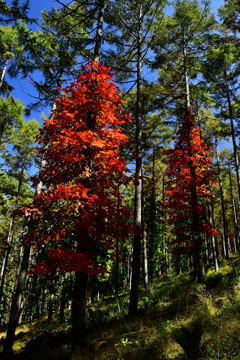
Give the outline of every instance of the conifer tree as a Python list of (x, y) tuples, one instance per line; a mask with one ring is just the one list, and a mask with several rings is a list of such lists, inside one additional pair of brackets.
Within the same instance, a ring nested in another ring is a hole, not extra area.
[(172, 244), (174, 244), (173, 251), (178, 254), (185, 253), (193, 256), (195, 277), (198, 282), (203, 282), (205, 274), (202, 255), (204, 232), (214, 234), (216, 231), (206, 219), (206, 204), (214, 195), (212, 189), (212, 185), (216, 184), (213, 171), (210, 170), (211, 158), (208, 154), (211, 150), (206, 145), (200, 136), (200, 129), (195, 127), (194, 120), (190, 107), (184, 118), (182, 126), (179, 131), (175, 141), (175, 146), (173, 150), (167, 150), (163, 153), (169, 155), (166, 172), (167, 178), (165, 191), (168, 196), (165, 203), (165, 207), (169, 210), (168, 220), (169, 224), (173, 224), (173, 233), (175, 238)]

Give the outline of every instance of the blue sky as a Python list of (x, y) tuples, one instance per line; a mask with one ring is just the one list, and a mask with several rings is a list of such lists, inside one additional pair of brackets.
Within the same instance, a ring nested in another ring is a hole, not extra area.
[[(55, 0), (30, 0), (30, 4), (29, 17), (32, 17), (40, 19), (41, 17), (41, 11), (45, 10), (49, 10), (53, 7), (60, 6)], [(28, 83), (24, 80), (17, 79), (9, 82), (15, 87), (15, 91), (12, 94), (13, 96), (22, 100), (25, 104), (30, 103), (34, 101), (27, 93), (27, 92), (31, 93), (32, 92), (31, 88)], [(212, 0), (211, 9), (217, 15), (217, 9), (224, 4), (224, 0)], [(48, 116), (49, 109), (43, 109), (33, 113), (30, 115), (31, 120), (34, 116), (37, 120), (41, 122), (41, 112), (43, 111)], [(11, 0), (7, 0), (7, 3), (11, 4)]]
[(212, 12), (216, 12), (218, 8), (224, 4), (224, 0), (212, 0), (211, 9), (212, 7)]
[[(30, 11), (30, 15), (33, 16), (38, 17), (40, 16), (40, 12), (45, 9), (48, 10), (52, 8), (53, 7), (58, 6), (57, 2), (54, 0), (31, 0), (30, 3), (31, 10)], [(216, 12), (219, 7), (223, 5), (224, 1), (225, 0), (212, 0), (211, 8), (213, 12)], [(7, 2), (9, 3), (10, 1), (8, 0)]]

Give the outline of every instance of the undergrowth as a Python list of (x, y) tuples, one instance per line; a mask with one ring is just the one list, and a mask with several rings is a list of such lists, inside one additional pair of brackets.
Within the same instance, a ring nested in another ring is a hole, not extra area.
[(205, 284), (198, 284), (192, 280), (191, 274), (170, 275), (160, 278), (150, 285), (148, 291), (141, 289), (140, 294), (140, 309), (137, 315), (131, 317), (127, 315), (129, 294), (123, 294), (117, 298), (109, 297), (89, 305), (87, 318), (88, 328), (88, 349), (86, 353), (71, 357), (70, 350), (71, 339), (70, 326), (68, 321), (61, 325), (55, 319), (51, 324), (45, 320), (19, 327), (14, 348), (16, 359), (23, 360), (71, 360), (81, 359), (86, 360), (118, 360), (122, 359), (157, 360), (240, 360), (240, 261), (237, 257), (223, 262), (218, 274), (211, 267), (208, 271)]

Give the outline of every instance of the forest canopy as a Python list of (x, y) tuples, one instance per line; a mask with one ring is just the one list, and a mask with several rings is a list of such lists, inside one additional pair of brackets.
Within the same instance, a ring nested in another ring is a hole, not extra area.
[(0, 290), (0, 325), (7, 328), (2, 355), (6, 359), (12, 355), (16, 329), (20, 322), (32, 322), (46, 315), (50, 322), (57, 313), (60, 322), (66, 320), (66, 312), (69, 308), (72, 335), (71, 350), (74, 354), (87, 348), (88, 310), (87, 305), (107, 296), (118, 296), (128, 293), (128, 314), (138, 314), (141, 288), (148, 292), (154, 282), (172, 274), (188, 273), (193, 282), (205, 285), (209, 266), (218, 274), (221, 263), (239, 255), (240, 241), (239, 108), (239, 1), (228, 0), (213, 14), (210, 9), (216, 2), (192, 0), (147, 0), (137, 1), (79, 0), (64, 2), (57, 0), (49, 2), (48, 8), (34, 18), (34, 1), (0, 0), (0, 255), (1, 267)]

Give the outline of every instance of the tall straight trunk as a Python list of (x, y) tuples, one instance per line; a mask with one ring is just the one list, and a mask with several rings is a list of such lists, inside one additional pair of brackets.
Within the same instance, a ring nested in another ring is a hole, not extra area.
[[(39, 320), (40, 316), (40, 302), (42, 290), (42, 276), (40, 279), (39, 285), (37, 289), (37, 301), (35, 313), (34, 318), (37, 320)], [(36, 279), (35, 280), (36, 282)]]
[(195, 245), (194, 250), (194, 270), (195, 278), (197, 282), (202, 283), (205, 279), (205, 272), (202, 253), (202, 247), (203, 241), (201, 231), (201, 225), (199, 215), (197, 210), (195, 209), (198, 209), (198, 198), (196, 184), (196, 175), (195, 170), (193, 166), (190, 166), (191, 184), (191, 196), (192, 218), (192, 234), (194, 238)]
[(185, 92), (185, 104), (186, 110), (187, 112), (190, 106), (190, 97), (189, 82), (187, 64), (187, 48), (186, 39), (186, 35), (184, 31), (183, 29), (183, 66), (184, 74)]
[(227, 225), (225, 209), (223, 191), (222, 181), (220, 165), (219, 160), (218, 148), (216, 145), (216, 151), (217, 165), (218, 173), (219, 185), (220, 193), (221, 209), (222, 215), (221, 213), (223, 228), (223, 236), (225, 251), (225, 255), (227, 259), (229, 259), (230, 253), (229, 245), (228, 240), (228, 236)]
[(137, 40), (138, 44), (137, 57), (137, 92), (136, 115), (136, 161), (135, 176), (136, 180), (135, 191), (135, 215), (134, 213), (135, 232), (133, 242), (132, 269), (131, 289), (130, 293), (129, 314), (133, 314), (137, 312), (138, 308), (138, 293), (140, 277), (140, 265), (141, 251), (142, 229), (142, 161), (142, 125), (141, 102), (141, 95), (142, 73), (142, 3), (139, 6), (139, 13), (138, 36)]
[[(83, 271), (75, 273), (75, 282), (73, 287), (72, 304), (72, 312), (71, 316), (72, 330), (73, 339), (72, 342), (72, 353), (78, 353), (87, 348), (86, 337), (86, 301), (87, 291), (88, 275)], [(105, 0), (98, 0), (98, 15), (96, 31), (94, 52), (93, 57), (93, 61), (100, 62), (101, 48), (103, 29), (104, 15), (105, 5)], [(82, 242), (78, 243), (77, 252), (82, 253), (87, 253), (88, 241), (88, 234), (82, 234)]]
[[(118, 297), (119, 293), (119, 275), (120, 271), (118, 258), (117, 260), (116, 258), (115, 269), (115, 277), (114, 292), (116, 297)], [(116, 244), (116, 249), (118, 253), (119, 250), (119, 240), (117, 237)]]
[(42, 296), (41, 301), (40, 314), (43, 315), (45, 311), (46, 294), (46, 288), (44, 283), (44, 287), (42, 289)]
[(209, 266), (210, 260), (212, 257), (212, 250), (210, 244), (210, 237), (209, 235), (205, 233), (204, 236), (204, 248), (205, 264)]
[(66, 305), (66, 298), (67, 292), (66, 285), (68, 273), (65, 273), (64, 276), (63, 286), (62, 288), (60, 304), (59, 316), (60, 322), (64, 322), (65, 318), (65, 314), (64, 312)]
[(10, 58), (6, 59), (4, 65), (3, 64), (3, 68), (0, 78), (0, 88), (2, 87), (6, 73), (8, 63), (10, 59), (8, 59)]
[[(216, 238), (213, 233), (211, 236), (211, 242), (212, 252), (214, 264), (215, 272), (218, 272), (219, 270), (219, 261), (218, 246)], [(213, 228), (215, 229), (215, 222), (213, 210), (212, 204), (211, 203), (208, 207), (208, 213), (209, 221)]]
[[(191, 180), (191, 196), (192, 218), (192, 233), (194, 240), (195, 245), (194, 252), (194, 271), (195, 279), (200, 283), (204, 281), (205, 277), (205, 272), (202, 253), (202, 248), (203, 240), (201, 232), (201, 224), (199, 215), (196, 210), (198, 207), (198, 199), (196, 183), (196, 174), (195, 169), (190, 160), (189, 165)], [(186, 115), (190, 115), (190, 98), (189, 83), (187, 63), (187, 50), (186, 35), (183, 29), (183, 68), (184, 72), (185, 92), (185, 111)], [(190, 137), (188, 140), (189, 144), (191, 143)], [(191, 153), (188, 155), (191, 157)]]
[(237, 178), (238, 194), (238, 198), (240, 201), (240, 182), (239, 165), (239, 161), (237, 151), (236, 137), (235, 133), (235, 129), (233, 121), (233, 111), (231, 101), (229, 86), (228, 81), (227, 69), (225, 67), (225, 74), (224, 72), (225, 78), (226, 91), (228, 107), (229, 115), (231, 130), (231, 134), (233, 147), (234, 161), (235, 169)]
[[(12, 349), (14, 341), (16, 328), (17, 328), (21, 313), (22, 309), (23, 299), (29, 261), (31, 245), (31, 241), (23, 246), (23, 255), (20, 270), (18, 276), (17, 286), (12, 300), (9, 319), (8, 324), (6, 337), (3, 348), (2, 353), (3, 357), (7, 358), (12, 355)], [(41, 192), (42, 183), (40, 182), (36, 189), (36, 196)], [(30, 233), (32, 231), (32, 227), (34, 227), (34, 221), (30, 220), (28, 232)], [(44, 167), (46, 161), (42, 160), (40, 170)]]
[[(163, 259), (162, 274), (164, 275), (169, 273), (170, 272), (170, 268), (169, 267), (170, 263), (169, 258), (167, 254), (170, 253), (170, 248), (169, 250), (170, 245), (167, 244), (166, 233), (166, 213), (162, 208), (162, 214), (163, 214), (161, 218), (162, 224), (162, 237), (163, 255)], [(163, 175), (162, 184), (162, 204), (164, 203), (165, 199), (165, 179)]]
[[(3, 261), (1, 272), (1, 276), (0, 295), (0, 303), (2, 302), (4, 286), (5, 282), (5, 278), (6, 276), (8, 263), (9, 257), (11, 251), (13, 239), (13, 235), (14, 219), (11, 217), (10, 221), (8, 234), (7, 241), (7, 247), (5, 257)], [(19, 199), (22, 187), (22, 181), (18, 181), (17, 192), (15, 203), (15, 208), (17, 208), (18, 207)], [(22, 168), (21, 172), (21, 176), (22, 176), (24, 172)], [(15, 287), (16, 283), (15, 282), (13, 289), (15, 289)], [(20, 263), (20, 258), (19, 261)], [(19, 262), (18, 265), (19, 267)], [(16, 281), (17, 283), (17, 278)], [(1, 319), (0, 322), (1, 324)]]
[(144, 281), (144, 285), (145, 289), (148, 289), (149, 280), (148, 279), (148, 264), (147, 247), (147, 243), (146, 230), (144, 226), (143, 235), (143, 269)]
[(127, 272), (126, 283), (126, 288), (124, 289), (129, 290), (127, 289), (131, 290), (132, 276), (132, 263), (133, 253), (133, 249), (131, 246), (129, 253), (128, 257), (127, 255), (127, 259), (128, 261), (126, 263), (127, 267), (126, 265)]
[(150, 220), (149, 227), (151, 240), (149, 244), (148, 254), (149, 270), (148, 269), (149, 278), (152, 279), (154, 271), (153, 272), (154, 267), (154, 263), (155, 259), (154, 260), (155, 247), (159, 244), (154, 243), (156, 242), (156, 198), (155, 177), (155, 148), (153, 148), (152, 159), (152, 168), (151, 187), (151, 191), (150, 212)]
[(147, 244), (147, 239), (146, 226), (144, 216), (144, 189), (142, 185), (142, 203), (141, 207), (142, 211), (142, 225), (143, 229), (142, 238), (143, 259), (143, 273), (144, 285), (145, 289), (148, 289), (148, 281), (149, 283), (148, 274), (148, 263)]
[(53, 317), (53, 308), (54, 292), (54, 286), (53, 281), (51, 278), (50, 284), (48, 290), (49, 290), (48, 307), (48, 321), (52, 321)]
[[(116, 256), (115, 273), (115, 287), (114, 292), (115, 290), (115, 296), (117, 297), (119, 294), (119, 277), (120, 271), (119, 260)], [(119, 220), (120, 202), (120, 198), (118, 198), (117, 211), (118, 216), (117, 219), (117, 233), (118, 233), (120, 229), (119, 228)], [(120, 249), (119, 237), (117, 234), (116, 239), (116, 248), (117, 254), (119, 253)], [(118, 192), (120, 187), (118, 184)]]
[[(9, 319), (8, 324), (6, 337), (3, 348), (2, 353), (3, 358), (8, 359), (12, 354), (12, 349), (15, 337), (16, 328), (17, 328), (21, 314), (23, 301), (24, 291), (26, 282), (30, 253), (31, 245), (31, 241), (23, 245), (23, 255), (20, 270), (18, 276), (17, 286), (12, 300)], [(36, 188), (35, 194), (38, 195), (41, 191), (42, 186), (42, 182), (39, 182)], [(34, 221), (30, 220), (28, 231), (30, 235), (34, 225)], [(44, 167), (46, 162), (42, 159), (40, 168), (40, 172)], [(52, 108), (55, 109), (55, 103)]]
[[(8, 234), (7, 241), (7, 247), (3, 261), (1, 271), (1, 275), (0, 294), (0, 303), (2, 303), (4, 286), (5, 282), (6, 275), (7, 271), (8, 261), (11, 249), (13, 236), (13, 218), (11, 218), (10, 221)], [(0, 318), (0, 322), (1, 324), (1, 320)]]
[(72, 343), (72, 352), (77, 353), (87, 348), (86, 337), (86, 303), (87, 289), (88, 275), (83, 271), (79, 272), (76, 272), (75, 277), (75, 281), (73, 289), (72, 304), (72, 311), (71, 315), (72, 319), (72, 334), (73, 338)]
[(104, 14), (105, 8), (105, 0), (99, 0), (98, 3), (98, 16), (96, 33), (95, 42), (94, 52), (93, 61), (97, 61), (98, 62), (100, 61), (101, 47), (103, 31)]
[(16, 328), (18, 324), (21, 311), (22, 307), (23, 296), (25, 287), (26, 278), (28, 267), (30, 251), (30, 245), (26, 244), (24, 247), (23, 257), (22, 260), (17, 286), (15, 293), (13, 297), (8, 325), (6, 338), (4, 344), (3, 350), (2, 352), (3, 358), (9, 359), (12, 354), (12, 349), (15, 337)]
[(238, 222), (236, 206), (235, 201), (233, 189), (233, 186), (232, 177), (230, 164), (228, 164), (229, 174), (230, 184), (231, 198), (232, 206), (232, 210), (234, 221), (234, 233), (236, 245), (236, 249), (238, 253), (240, 250), (240, 242), (239, 244), (240, 236), (240, 231)]

